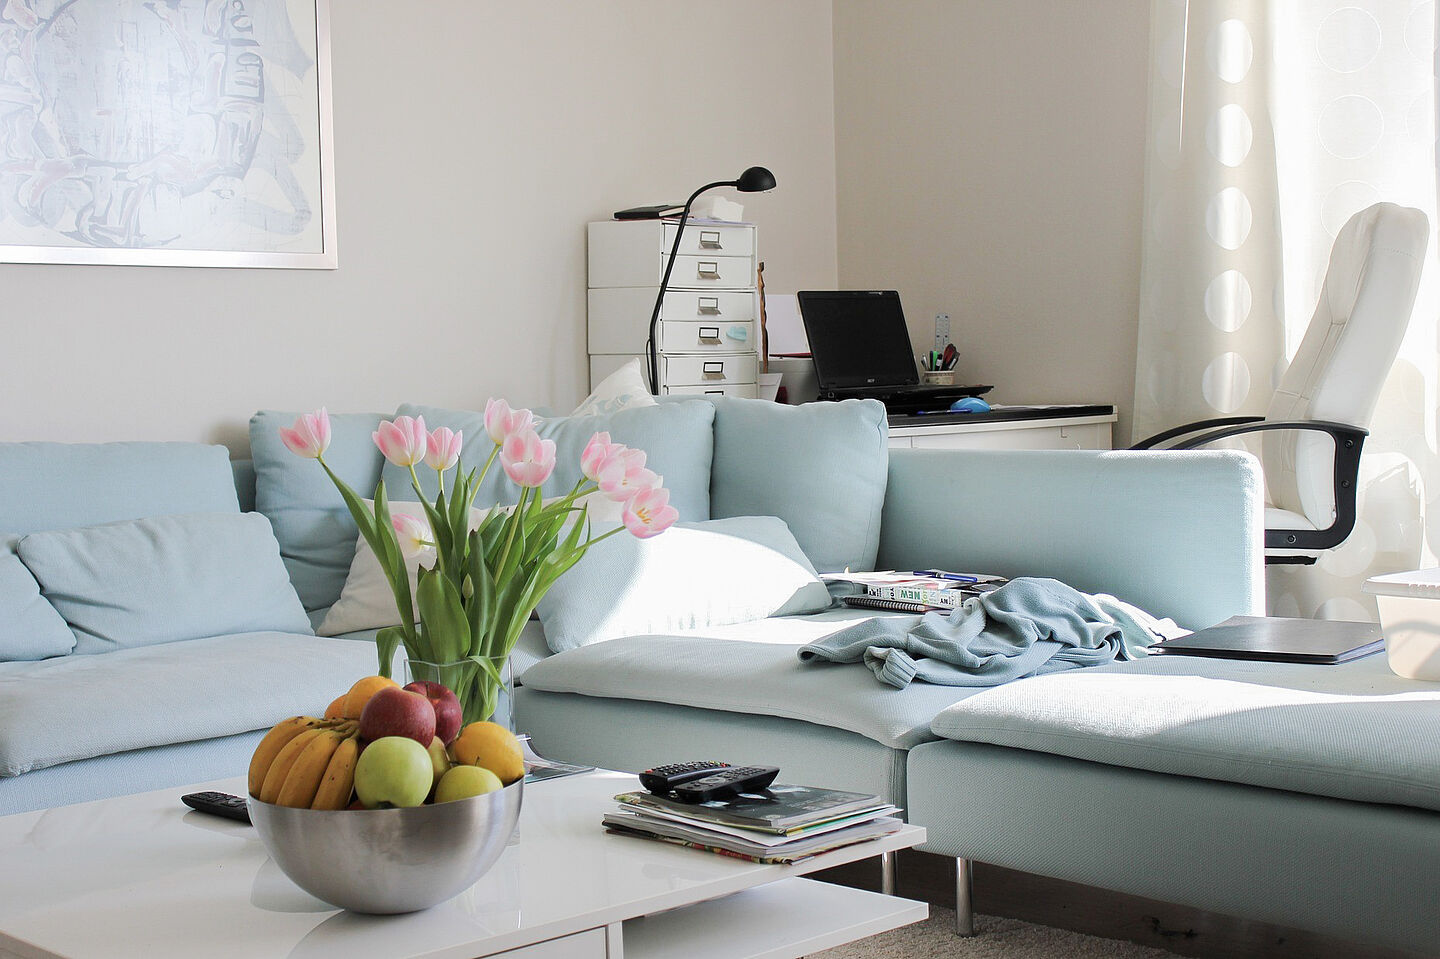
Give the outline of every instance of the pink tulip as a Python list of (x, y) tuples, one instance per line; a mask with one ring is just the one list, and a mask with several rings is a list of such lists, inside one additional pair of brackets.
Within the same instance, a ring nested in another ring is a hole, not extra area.
[(407, 559), (419, 556), (434, 544), (430, 541), (431, 531), (427, 524), (411, 515), (403, 513), (396, 513), (391, 515), (391, 521), (397, 535), (397, 541), (402, 553)]
[(654, 472), (644, 466), (646, 458), (644, 451), (622, 447), (618, 453), (612, 456), (601, 465), (596, 480), (602, 493), (608, 498), (617, 502), (625, 502), (641, 490), (658, 487), (660, 479)]
[(657, 486), (636, 491), (626, 504), (622, 513), (622, 522), (630, 533), (638, 538), (649, 538), (663, 532), (674, 524), (679, 518), (678, 510), (669, 504), (669, 491), (662, 487)]
[(423, 417), (396, 416), (394, 421), (382, 421), (373, 436), (374, 441), (389, 462), (399, 467), (411, 467), (425, 459), (428, 448), (428, 438)]
[(523, 487), (538, 488), (551, 476), (556, 464), (556, 445), (553, 440), (540, 438), (538, 434), (532, 430), (512, 433), (504, 439), (499, 456), (503, 469), (512, 481)]
[(596, 432), (581, 453), (580, 463), (582, 475), (587, 479), (598, 483), (600, 470), (613, 457), (622, 453), (627, 449), (623, 445), (612, 443), (608, 432)]
[(506, 400), (490, 398), (487, 402), (484, 414), (484, 426), (491, 439), (498, 445), (503, 445), (508, 436), (518, 433), (523, 433), (532, 429), (534, 425), (533, 413), (528, 409), (512, 410)]
[(320, 458), (328, 448), (331, 440), (331, 426), (326, 408), (322, 407), (314, 413), (300, 415), (291, 428), (280, 427), (279, 431), (282, 441), (291, 452), (306, 458)]
[(430, 432), (427, 438), (427, 453), (425, 459), (427, 465), (438, 472), (442, 472), (451, 468), (458, 462), (462, 445), (463, 431), (455, 432), (443, 426)]

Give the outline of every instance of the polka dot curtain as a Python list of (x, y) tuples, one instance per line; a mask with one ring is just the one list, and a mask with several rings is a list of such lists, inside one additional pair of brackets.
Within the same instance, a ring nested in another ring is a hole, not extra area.
[[(1436, 11), (1434, 2), (1399, 0), (1156, 0), (1152, 5), (1152, 62), (1135, 411), (1136, 438), (1189, 421), (1227, 415), (1262, 414), (1314, 311), (1334, 237), (1350, 215), (1382, 199), (1419, 208), (1436, 224)], [(1344, 545), (1325, 554), (1314, 567), (1268, 567), (1269, 610), (1272, 615), (1375, 620), (1374, 602), (1360, 590), (1366, 578), (1380, 573), (1438, 565), (1433, 544), (1440, 542), (1440, 457), (1437, 452), (1437, 304), (1435, 263), (1427, 263), (1411, 327), (1372, 420), (1362, 462), (1357, 528)], [(1433, 233), (1428, 259), (1437, 258)]]

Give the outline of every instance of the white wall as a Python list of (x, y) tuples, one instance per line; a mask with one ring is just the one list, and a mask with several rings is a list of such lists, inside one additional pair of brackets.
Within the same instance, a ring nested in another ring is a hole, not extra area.
[(849, 288), (899, 288), (917, 349), (931, 348), (935, 313), (949, 312), (963, 380), (995, 384), (994, 398), (1004, 402), (1115, 402), (1121, 409), (1116, 445), (1128, 438), (1137, 329), (1149, 25), (1147, 0), (835, 0), (835, 78), (840, 285)]
[(566, 410), (586, 393), (584, 224), (626, 206), (681, 200), (696, 187), (759, 163), (775, 171), (777, 190), (739, 198), (758, 228), (768, 290), (782, 292), (837, 283), (831, 0), (627, 0), (547, 2), (331, 0), (339, 269), (334, 272), (0, 265), (0, 440), (219, 440), (244, 453), (246, 420), (256, 408), (390, 411), (402, 400), (472, 407), (492, 395)]

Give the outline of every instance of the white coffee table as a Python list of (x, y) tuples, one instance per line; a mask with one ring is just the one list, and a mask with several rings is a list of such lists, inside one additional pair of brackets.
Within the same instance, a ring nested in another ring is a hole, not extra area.
[(835, 851), (794, 866), (762, 865), (651, 841), (605, 834), (599, 822), (615, 794), (638, 786), (634, 776), (604, 772), (531, 784), (526, 790), (518, 837), (481, 881), (447, 903), (410, 915), (379, 917), (342, 912), (302, 892), (278, 870), (249, 826), (190, 811), (178, 799), (185, 792), (211, 788), (243, 795), (241, 778), (0, 817), (0, 874), (6, 878), (0, 901), (0, 956), (221, 959), (225, 957), (433, 957), (505, 956), (509, 959), (690, 957), (790, 959), (921, 920), (929, 913), (925, 904), (800, 878), (808, 872), (916, 845), (926, 838), (923, 828), (908, 826), (892, 836)]

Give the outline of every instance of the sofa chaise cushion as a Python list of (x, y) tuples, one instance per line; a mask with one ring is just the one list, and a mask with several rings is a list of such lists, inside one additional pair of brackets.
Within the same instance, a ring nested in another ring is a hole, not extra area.
[(76, 633), (76, 654), (103, 653), (126, 648), (244, 632), (272, 631), (309, 633), (310, 624), (288, 577), (268, 520), (261, 514), (235, 512), (165, 516), (29, 534), (18, 542), (17, 553), (41, 586), (45, 596)]
[(928, 725), (938, 711), (976, 692), (972, 689), (916, 684), (904, 691), (876, 683), (870, 670), (858, 665), (802, 665), (795, 649), (860, 618), (877, 615), (861, 610), (833, 610), (809, 616), (786, 617), (694, 630), (683, 634), (627, 637), (565, 651), (538, 662), (520, 675), (525, 687), (541, 691), (669, 704), (799, 720), (852, 732), (893, 748), (903, 749), (934, 738)]
[(1365, 802), (1398, 804), (1440, 811), (1440, 741), (1430, 732), (1440, 724), (1440, 686), (1394, 676), (1382, 655), (1334, 666), (1250, 662), (1179, 656), (1154, 656), (1138, 661), (1027, 679), (990, 689), (943, 710), (931, 729), (946, 739), (994, 744), (1118, 766)]
[(258, 632), (120, 650), (101, 656), (72, 656), (35, 662), (0, 664), (0, 776), (16, 776), (34, 769), (133, 749), (221, 737), (263, 728), (294, 714), (321, 715), (330, 698), (376, 668), (372, 644), (283, 633)]

